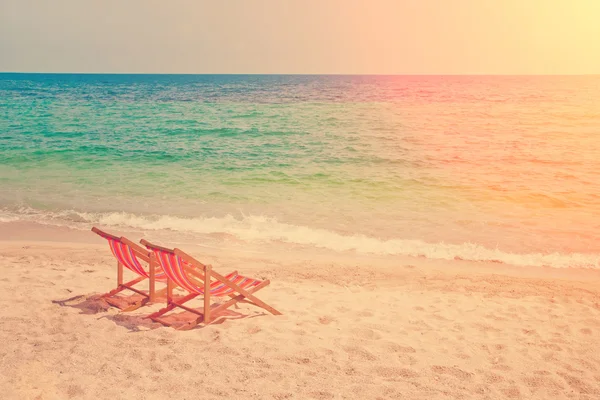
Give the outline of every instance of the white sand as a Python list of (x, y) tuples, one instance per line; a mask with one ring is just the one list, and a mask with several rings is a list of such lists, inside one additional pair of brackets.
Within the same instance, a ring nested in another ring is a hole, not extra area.
[[(273, 283), (256, 295), (286, 314), (282, 316), (270, 316), (247, 304), (235, 311), (246, 317), (188, 331), (177, 331), (141, 318), (161, 306), (143, 307), (131, 313), (99, 309), (87, 297), (113, 289), (116, 278), (115, 263), (106, 244), (36, 241), (0, 241), (0, 386), (2, 399), (221, 399), (448, 399), (600, 399), (600, 272), (592, 271), (511, 268), (507, 266), (460, 262), (438, 263), (423, 259), (379, 260), (375, 258), (347, 259), (334, 264), (307, 260), (280, 262), (209, 253), (199, 258), (213, 264), (216, 270), (227, 273), (232, 267), (249, 276), (268, 277)], [(80, 296), (64, 303), (54, 302)]]

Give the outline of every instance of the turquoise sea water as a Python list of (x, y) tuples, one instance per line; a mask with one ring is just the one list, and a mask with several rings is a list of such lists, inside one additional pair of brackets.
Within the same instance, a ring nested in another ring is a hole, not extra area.
[(292, 245), (371, 254), (412, 255), (449, 259), (495, 260), (520, 265), (600, 267), (600, 76), (573, 77), (297, 76), (0, 74), (0, 221), (26, 220), (88, 229), (93, 223), (111, 229), (130, 227), (151, 231), (168, 230), (201, 240), (207, 235), (224, 234), (242, 243)]

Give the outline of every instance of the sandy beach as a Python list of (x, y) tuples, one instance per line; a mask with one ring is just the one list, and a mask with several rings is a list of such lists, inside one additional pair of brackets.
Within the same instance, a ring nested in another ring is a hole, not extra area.
[(600, 0), (560, 1), (403, 0), (359, 1), (76, 1), (0, 0), (0, 400), (270, 400), (600, 400), (600, 44)]
[(162, 305), (147, 306), (126, 314), (101, 305), (93, 297), (114, 288), (116, 280), (115, 262), (105, 243), (91, 233), (37, 227), (18, 231), (4, 223), (0, 238), (0, 304), (3, 316), (0, 320), (0, 385), (5, 399), (107, 399), (120, 398), (243, 399), (448, 399), (598, 399), (600, 394), (600, 272), (589, 270), (539, 268), (517, 268), (495, 263), (445, 262), (416, 258), (345, 257), (334, 262), (299, 256), (285, 260), (218, 252), (199, 254), (197, 248), (189, 251), (222, 272), (235, 268), (248, 275), (271, 279), (272, 285), (260, 292), (260, 297), (283, 312), (284, 316), (272, 316), (246, 303), (234, 310), (236, 317), (222, 323), (180, 332), (142, 318)]

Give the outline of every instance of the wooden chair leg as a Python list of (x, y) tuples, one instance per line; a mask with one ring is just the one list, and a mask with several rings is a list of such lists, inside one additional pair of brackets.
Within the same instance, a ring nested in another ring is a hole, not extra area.
[[(211, 318), (210, 301), (210, 279), (204, 279), (204, 322), (209, 323)], [(206, 265), (205, 270), (205, 277), (210, 277), (210, 273), (211, 267)]]
[(153, 261), (154, 259), (154, 255), (151, 255), (149, 266), (149, 301), (152, 303), (156, 302), (155, 301), (156, 296), (155, 289), (155, 265)]
[(117, 282), (118, 286), (121, 286), (123, 283), (123, 265), (119, 262), (117, 262)]
[(173, 283), (172, 283), (171, 279), (167, 279), (167, 296), (166, 294), (167, 300), (167, 305), (169, 305), (173, 300)]

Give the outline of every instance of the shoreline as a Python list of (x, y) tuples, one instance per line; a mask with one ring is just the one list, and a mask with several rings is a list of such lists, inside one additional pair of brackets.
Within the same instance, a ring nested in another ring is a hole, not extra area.
[[(198, 251), (218, 256), (223, 253), (247, 254), (262, 258), (266, 254), (275, 261), (285, 261), (292, 257), (299, 259), (315, 259), (325, 262), (345, 262), (352, 263), (354, 259), (366, 262), (373, 261), (387, 265), (403, 262), (409, 263), (418, 260), (431, 265), (440, 266), (470, 266), (492, 272), (499, 270), (505, 272), (515, 270), (517, 275), (522, 275), (528, 271), (534, 271), (528, 275), (539, 276), (538, 270), (548, 271), (548, 275), (557, 277), (566, 275), (555, 271), (559, 270), (578, 271), (566, 273), (567, 277), (573, 274), (594, 277), (594, 272), (587, 273), (583, 271), (600, 271), (600, 259), (593, 260), (594, 266), (577, 266), (582, 257), (591, 257), (588, 262), (594, 259), (596, 253), (576, 253), (570, 254), (546, 253), (518, 254), (504, 253), (508, 256), (535, 257), (542, 259), (546, 257), (573, 257), (572, 261), (575, 266), (528, 265), (510, 263), (505, 260), (481, 260), (464, 258), (457, 256), (450, 260), (446, 255), (438, 256), (434, 255), (383, 254), (352, 250), (338, 250), (312, 245), (272, 240), (245, 241), (227, 233), (211, 233), (200, 235), (193, 233), (168, 229), (152, 230), (123, 226), (106, 226), (99, 224), (98, 227), (114, 234), (126, 236), (135, 242), (143, 238), (166, 246)], [(98, 244), (103, 242), (96, 235), (90, 232), (92, 224), (87, 225), (83, 228), (32, 221), (0, 221), (0, 241), (28, 240)], [(425, 243), (429, 246), (435, 246), (441, 243)]]
[[(224, 258), (259, 259), (287, 264), (302, 262), (353, 264), (363, 267), (372, 264), (387, 268), (400, 264), (417, 264), (429, 270), (451, 273), (468, 273), (493, 274), (520, 277), (578, 280), (600, 280), (600, 269), (571, 267), (563, 268), (544, 266), (522, 266), (493, 261), (451, 260), (427, 258), (423, 256), (366, 254), (349, 251), (340, 252), (312, 247), (309, 252), (305, 246), (287, 246), (284, 251), (273, 252), (273, 244), (265, 243), (250, 244), (225, 235), (218, 234), (212, 235), (215, 240), (201, 244), (189, 238), (185, 242), (169, 240), (177, 236), (177, 232), (169, 232), (168, 237), (162, 232), (148, 232), (134, 228), (116, 229), (109, 226), (106, 230), (119, 236), (123, 235), (136, 242), (143, 238), (168, 247), (179, 247), (192, 253), (205, 254), (214, 259)], [(0, 222), (0, 243), (16, 242), (46, 244), (53, 246), (85, 245), (106, 246), (106, 242), (93, 233), (89, 230), (81, 230), (64, 226), (50, 225), (27, 221)]]

